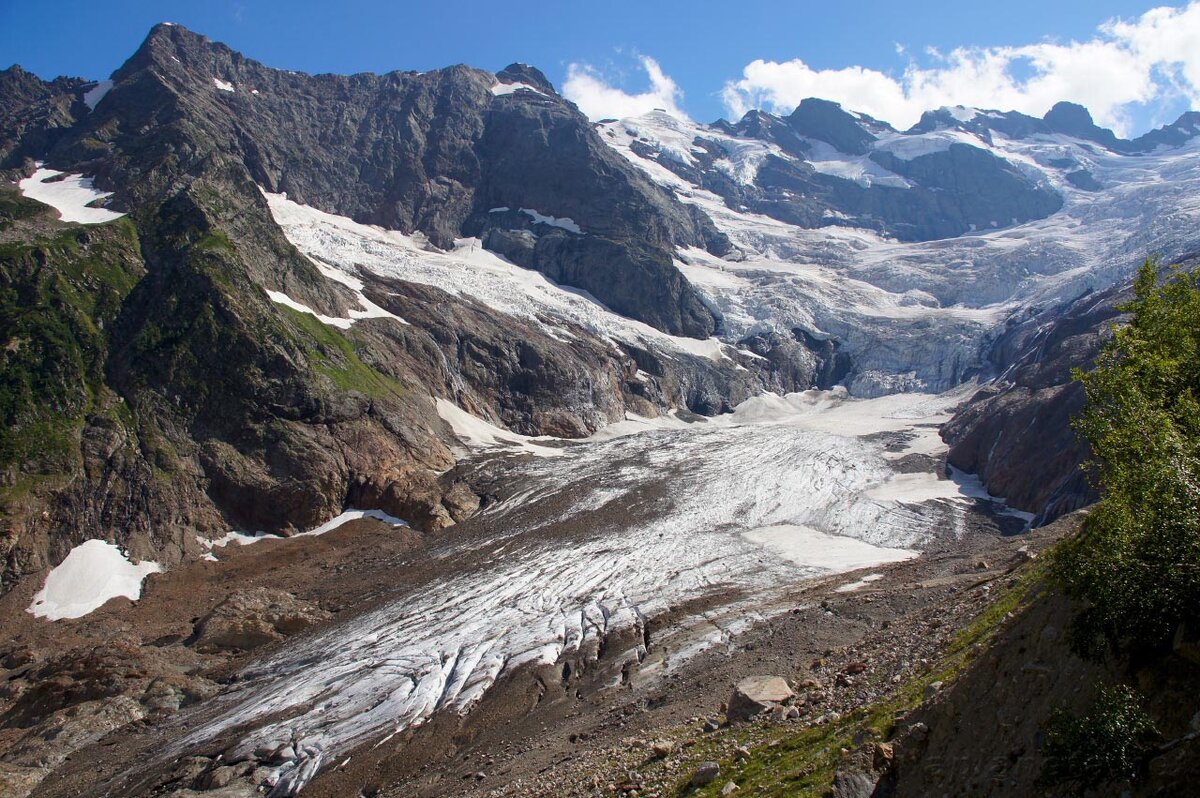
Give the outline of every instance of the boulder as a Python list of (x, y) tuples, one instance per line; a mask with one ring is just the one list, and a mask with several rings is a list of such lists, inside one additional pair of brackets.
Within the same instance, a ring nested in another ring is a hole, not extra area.
[(747, 720), (788, 700), (794, 695), (786, 680), (778, 676), (752, 676), (742, 680), (736, 685), (728, 702), (728, 716), (730, 720)]
[(235, 591), (198, 623), (193, 640), (194, 647), (202, 651), (214, 651), (234, 649), (249, 650), (283, 638), (330, 617), (328, 613), (281, 590), (265, 588), (251, 588)]
[(689, 782), (692, 787), (702, 787), (714, 781), (720, 775), (720, 767), (718, 763), (711, 761), (704, 761), (694, 772)]

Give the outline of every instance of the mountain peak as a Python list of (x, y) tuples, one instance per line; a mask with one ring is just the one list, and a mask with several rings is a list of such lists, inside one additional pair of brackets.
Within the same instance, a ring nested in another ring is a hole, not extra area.
[(857, 117), (843, 109), (839, 103), (817, 98), (805, 98), (787, 119), (792, 128), (801, 135), (828, 143), (840, 151), (851, 154), (865, 154), (876, 139), (874, 135), (864, 128)]
[(1094, 141), (1110, 149), (1116, 150), (1121, 148), (1121, 142), (1111, 130), (1097, 126), (1088, 110), (1083, 106), (1072, 102), (1060, 101), (1053, 106), (1042, 119), (1052, 131), (1083, 139)]
[(497, 78), (506, 83), (522, 83), (533, 87), (548, 94), (558, 94), (553, 86), (541, 71), (535, 67), (522, 63), (512, 63), (496, 74)]

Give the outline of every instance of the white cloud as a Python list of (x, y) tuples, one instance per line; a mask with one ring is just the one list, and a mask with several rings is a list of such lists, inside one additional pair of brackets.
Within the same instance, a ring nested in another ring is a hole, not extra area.
[(577, 104), (582, 112), (593, 120), (608, 118), (622, 118), (639, 115), (657, 108), (663, 109), (681, 118), (688, 118), (679, 106), (684, 94), (675, 82), (663, 72), (658, 63), (650, 57), (642, 56), (640, 61), (649, 78), (650, 84), (647, 91), (636, 94), (630, 94), (607, 83), (592, 66), (574, 63), (569, 65), (567, 78), (563, 85), (563, 96)]
[(727, 83), (721, 97), (735, 119), (754, 107), (787, 113), (806, 97), (823, 97), (905, 128), (915, 123), (923, 111), (951, 104), (1019, 111), (1041, 116), (1058, 100), (1076, 101), (1090, 109), (1098, 123), (1128, 134), (1130, 106), (1184, 97), (1194, 108), (1200, 101), (1200, 0), (1194, 0), (1184, 8), (1158, 7), (1130, 21), (1114, 20), (1100, 25), (1095, 36), (1084, 42), (1055, 43), (1050, 41), (1015, 47), (963, 47), (946, 54), (927, 49), (928, 65), (911, 62), (900, 78), (858, 66), (816, 71), (799, 59), (783, 62), (756, 60), (745, 67), (741, 78)]

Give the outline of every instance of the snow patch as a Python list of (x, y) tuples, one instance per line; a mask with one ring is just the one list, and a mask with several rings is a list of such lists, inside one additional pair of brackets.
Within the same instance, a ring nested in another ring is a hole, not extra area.
[(576, 234), (581, 234), (583, 230), (572, 219), (565, 217), (555, 217), (542, 214), (533, 209), (521, 208), (520, 212), (525, 214), (531, 218), (536, 223), (540, 223), (566, 230)]
[(235, 92), (234, 86), (230, 83), (214, 77), (213, 82), (216, 88), (219, 90), (231, 93)]
[(124, 597), (134, 600), (139, 599), (144, 578), (150, 574), (163, 571), (158, 563), (148, 560), (133, 564), (116, 545), (95, 538), (74, 547), (64, 560), (48, 574), (44, 587), (36, 594), (27, 610), (36, 617), (56, 620), (82, 617), (99, 608), (112, 598)]
[(332, 317), (321, 314), (307, 306), (294, 300), (284, 293), (267, 289), (266, 292), (271, 300), (297, 311), (311, 315), (326, 324), (341, 329), (349, 329), (353, 323), (354, 319)]
[(532, 92), (539, 95), (546, 96), (545, 93), (534, 87), (524, 83), (517, 82), (515, 83), (497, 83), (491, 89), (492, 93), (497, 96), (503, 96), (522, 91)]
[(843, 593), (854, 592), (868, 585), (873, 582), (880, 580), (884, 578), (883, 574), (869, 574), (856, 581), (842, 585), (836, 588), (834, 592)]
[(103, 208), (91, 207), (92, 203), (106, 199), (113, 192), (103, 192), (94, 188), (92, 179), (76, 174), (67, 174), (59, 180), (51, 180), (65, 174), (56, 170), (41, 168), (40, 164), (32, 176), (19, 181), (19, 188), (24, 196), (54, 207), (58, 212), (62, 221), (89, 224), (97, 224), (112, 221), (126, 215)]
[(214, 548), (223, 548), (232, 542), (242, 546), (250, 545), (266, 540), (285, 540), (300, 537), (320, 536), (336, 529), (348, 522), (365, 518), (374, 519), (397, 528), (410, 526), (408, 522), (377, 509), (355, 509), (351, 508), (313, 529), (286, 537), (263, 532), (251, 534), (235, 531), (231, 531), (218, 538), (206, 538), (196, 534), (196, 541), (211, 551)]
[(470, 414), (452, 402), (439, 397), (436, 401), (438, 415), (449, 424), (455, 435), (467, 446), (472, 449), (502, 449), (531, 454), (541, 457), (556, 457), (562, 455), (563, 449), (539, 445), (533, 441), (556, 440), (548, 437), (530, 437), (511, 432)]

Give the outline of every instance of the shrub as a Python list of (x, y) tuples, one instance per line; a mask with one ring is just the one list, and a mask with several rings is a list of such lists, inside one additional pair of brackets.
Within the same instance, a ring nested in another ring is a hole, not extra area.
[(1075, 426), (1092, 446), (1101, 498), (1078, 536), (1061, 546), (1052, 572), (1069, 594), (1083, 601), (1084, 608), (1075, 622), (1073, 638), (1081, 653), (1096, 653), (1107, 648), (1130, 651), (1163, 646), (1181, 621), (1200, 617), (1200, 305), (1200, 277), (1174, 269), (1161, 281), (1157, 262), (1148, 259), (1135, 280), (1135, 299), (1120, 309), (1133, 315), (1128, 325), (1118, 328), (1089, 373), (1075, 372), (1087, 392), (1087, 407)]
[(1044, 728), (1044, 764), (1041, 776), (1042, 785), (1049, 788), (1072, 788), (1079, 793), (1119, 779), (1130, 780), (1135, 778), (1140, 765), (1157, 733), (1149, 717), (1142, 709), (1136, 693), (1123, 685), (1101, 686), (1086, 715), (1080, 718), (1060, 707), (1054, 710)]

